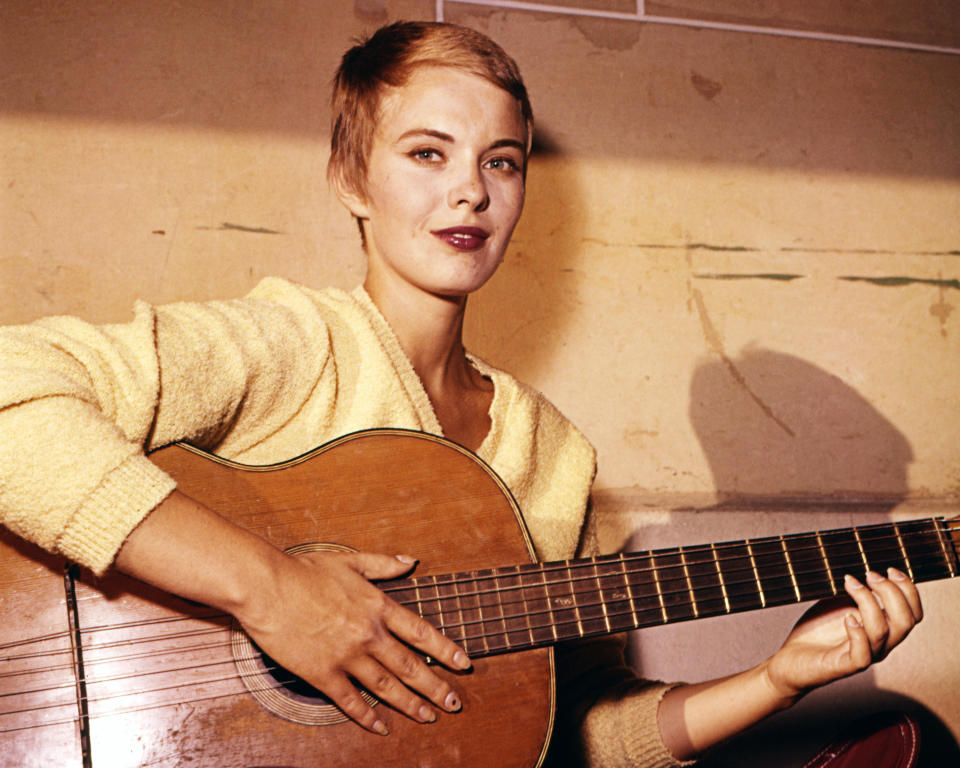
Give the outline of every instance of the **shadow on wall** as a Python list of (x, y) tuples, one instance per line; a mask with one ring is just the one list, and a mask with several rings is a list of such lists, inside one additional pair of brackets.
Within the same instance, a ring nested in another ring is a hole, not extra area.
[[(726, 518), (737, 518), (746, 530), (735, 530), (735, 538), (767, 534), (764, 518), (788, 518), (800, 511), (795, 530), (883, 522), (908, 492), (907, 468), (914, 455), (904, 435), (854, 389), (834, 375), (791, 355), (758, 348), (745, 350), (737, 359), (702, 363), (695, 372), (691, 384), (690, 419), (708, 460), (721, 501), (716, 507), (698, 512), (718, 512), (714, 523), (722, 537)], [(703, 764), (713, 768), (761, 765), (788, 768), (801, 765), (849, 722), (874, 712), (897, 709), (913, 712), (921, 722), (924, 740), (921, 766), (960, 764), (960, 752), (948, 729), (927, 708), (905, 696), (878, 689), (873, 670), (817, 691), (796, 707), (717, 749)], [(778, 643), (797, 615), (778, 609), (751, 615), (747, 638), (742, 619), (715, 624), (707, 636), (712, 646), (756, 645), (759, 657), (768, 653), (771, 636)]]
[(726, 359), (701, 364), (693, 374), (690, 397), (690, 419), (709, 464), (720, 499), (841, 496), (895, 505), (908, 493), (907, 467), (913, 458), (911, 447), (899, 430), (857, 392), (838, 377), (794, 356), (759, 348), (747, 349), (735, 360)]

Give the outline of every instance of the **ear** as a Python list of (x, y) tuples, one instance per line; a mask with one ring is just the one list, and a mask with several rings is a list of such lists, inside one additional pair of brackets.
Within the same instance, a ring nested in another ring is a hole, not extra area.
[(337, 197), (353, 216), (359, 219), (369, 218), (369, 207), (364, 194), (354, 188), (353, 184), (346, 180), (341, 169), (337, 169), (332, 175), (332, 184)]

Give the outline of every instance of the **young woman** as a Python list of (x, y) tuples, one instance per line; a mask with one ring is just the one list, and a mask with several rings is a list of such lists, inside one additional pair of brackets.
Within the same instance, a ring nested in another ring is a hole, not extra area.
[[(240, 301), (138, 307), (132, 323), (98, 328), (70, 318), (52, 318), (0, 334), (0, 512), (5, 526), (100, 573), (114, 567), (163, 589), (230, 612), (269, 655), (319, 688), (363, 728), (387, 735), (387, 721), (358, 694), (360, 684), (404, 715), (425, 724), (460, 708), (459, 692), (418, 659), (411, 646), (455, 670), (471, 665), (465, 653), (424, 621), (386, 598), (370, 581), (403, 575), (413, 564), (405, 554), (327, 553), (290, 557), (181, 494), (144, 452), (181, 439), (244, 463), (270, 463), (296, 456), (334, 437), (363, 428), (395, 426), (442, 434), (476, 451), (499, 473), (520, 503), (540, 557), (574, 556), (594, 472), (595, 454), (586, 439), (539, 394), (464, 352), (461, 336), (466, 301), (497, 269), (522, 210), (533, 115), (515, 63), (484, 35), (448, 24), (406, 23), (388, 26), (345, 54), (336, 82), (330, 179), (341, 201), (358, 221), (369, 265), (364, 285), (350, 294), (267, 280)], [(562, 715), (589, 765), (673, 765), (790, 704), (815, 687), (852, 673), (887, 655), (922, 617), (918, 592), (903, 573), (848, 578), (849, 607), (824, 609), (803, 620), (772, 658), (734, 677), (693, 686), (670, 686), (635, 679), (610, 641), (577, 644), (559, 651)]]

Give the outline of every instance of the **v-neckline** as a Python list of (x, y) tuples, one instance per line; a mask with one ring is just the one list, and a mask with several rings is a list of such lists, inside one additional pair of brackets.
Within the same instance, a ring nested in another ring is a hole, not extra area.
[[(411, 362), (403, 349), (395, 332), (362, 285), (355, 288), (351, 294), (369, 320), (381, 341), (418, 413), (424, 431), (445, 437), (433, 404)], [(468, 352), (465, 357), (472, 367), (482, 376), (490, 381), (493, 387), (493, 396), (487, 413), (490, 423), (487, 433), (473, 452), (482, 457), (490, 452), (502, 428), (497, 417), (502, 389), (499, 380), (499, 372)]]

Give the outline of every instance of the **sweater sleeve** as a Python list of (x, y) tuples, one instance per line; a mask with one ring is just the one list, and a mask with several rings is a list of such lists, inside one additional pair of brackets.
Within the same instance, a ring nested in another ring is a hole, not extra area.
[[(551, 755), (577, 754), (582, 766), (612, 768), (672, 768), (692, 764), (677, 761), (663, 743), (658, 724), (658, 710), (661, 698), (675, 685), (640, 679), (625, 661), (623, 636), (613, 636), (560, 644), (556, 649), (558, 676), (558, 720)], [(548, 762), (548, 767), (561, 764)]]
[(211, 448), (226, 445), (242, 449), (278, 430), (309, 397), (328, 359), (329, 345), (322, 321), (305, 305), (251, 297), (233, 302), (173, 305), (157, 308), (138, 302), (132, 322), (98, 327), (70, 317), (49, 318), (30, 325), (0, 329), (0, 522), (24, 538), (102, 574), (134, 527), (173, 490), (174, 482), (151, 463), (144, 451), (184, 438)]

